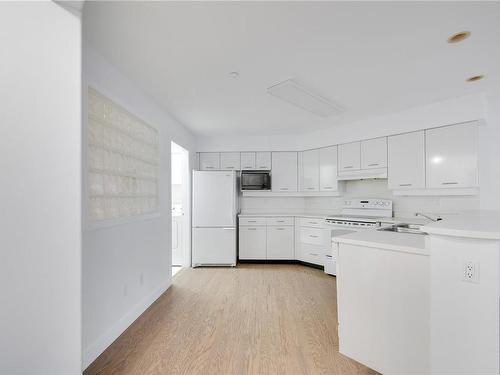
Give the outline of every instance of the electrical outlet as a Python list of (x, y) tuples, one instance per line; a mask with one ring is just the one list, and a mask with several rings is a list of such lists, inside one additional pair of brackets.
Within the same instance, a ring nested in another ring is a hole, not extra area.
[(469, 261), (464, 264), (463, 269), (463, 281), (473, 283), (479, 283), (479, 264), (474, 262)]

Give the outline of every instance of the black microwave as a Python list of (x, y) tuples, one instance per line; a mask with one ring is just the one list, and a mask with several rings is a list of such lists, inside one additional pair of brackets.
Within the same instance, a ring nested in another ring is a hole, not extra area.
[(241, 177), (240, 181), (241, 185), (241, 191), (250, 190), (271, 190), (271, 175), (270, 171), (255, 171), (245, 170), (241, 172)]

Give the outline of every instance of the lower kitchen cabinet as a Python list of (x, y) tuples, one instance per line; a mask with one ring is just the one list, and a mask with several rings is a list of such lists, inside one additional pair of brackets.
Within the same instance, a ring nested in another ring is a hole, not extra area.
[(265, 259), (267, 258), (267, 248), (266, 241), (267, 235), (265, 226), (240, 226), (239, 231), (239, 258), (242, 259), (252, 260)]
[(331, 240), (330, 231), (320, 219), (303, 218), (299, 218), (298, 222), (300, 226), (297, 229), (297, 235), (298, 243), (296, 247), (296, 258), (301, 261), (317, 265), (324, 266), (326, 255), (331, 253)]
[(280, 260), (278, 259), (289, 260), (294, 259), (294, 226), (267, 226), (267, 259), (273, 259)]

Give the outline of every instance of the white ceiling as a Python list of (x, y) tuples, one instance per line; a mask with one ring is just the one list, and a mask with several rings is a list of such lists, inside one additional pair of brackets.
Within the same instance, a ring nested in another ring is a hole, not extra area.
[[(197, 135), (238, 134), (280, 134), (309, 131), (372, 116), (393, 112), (449, 98), (500, 87), (500, 3), (472, 2), (385, 2), (162, 2), (86, 2), (84, 9), (84, 39)], [(345, 111), (341, 116), (325, 118), (306, 112), (266, 93), (266, 88), (290, 77), (344, 107)], [(453, 45), (446, 42), (448, 35), (469, 29), (473, 35), (462, 43)], [(477, 74), (485, 74), (485, 80), (468, 84), (464, 79)], [(240, 72), (240, 78), (230, 78), (228, 72)]]

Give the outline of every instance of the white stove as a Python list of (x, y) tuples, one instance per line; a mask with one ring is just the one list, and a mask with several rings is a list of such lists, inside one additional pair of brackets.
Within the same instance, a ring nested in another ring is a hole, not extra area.
[(345, 200), (342, 209), (342, 214), (337, 216), (330, 216), (326, 218), (326, 223), (330, 225), (354, 228), (367, 228), (377, 226), (379, 221), (383, 218), (392, 217), (392, 201), (383, 199), (351, 199), (349, 200)]
[(384, 199), (350, 199), (344, 201), (341, 215), (332, 216), (326, 217), (326, 224), (331, 228), (332, 246), (332, 250), (330, 254), (326, 254), (325, 265), (324, 269), (327, 274), (336, 275), (336, 263), (338, 251), (338, 244), (335, 240), (336, 237), (359, 231), (377, 227), (384, 218), (392, 217), (392, 201)]

